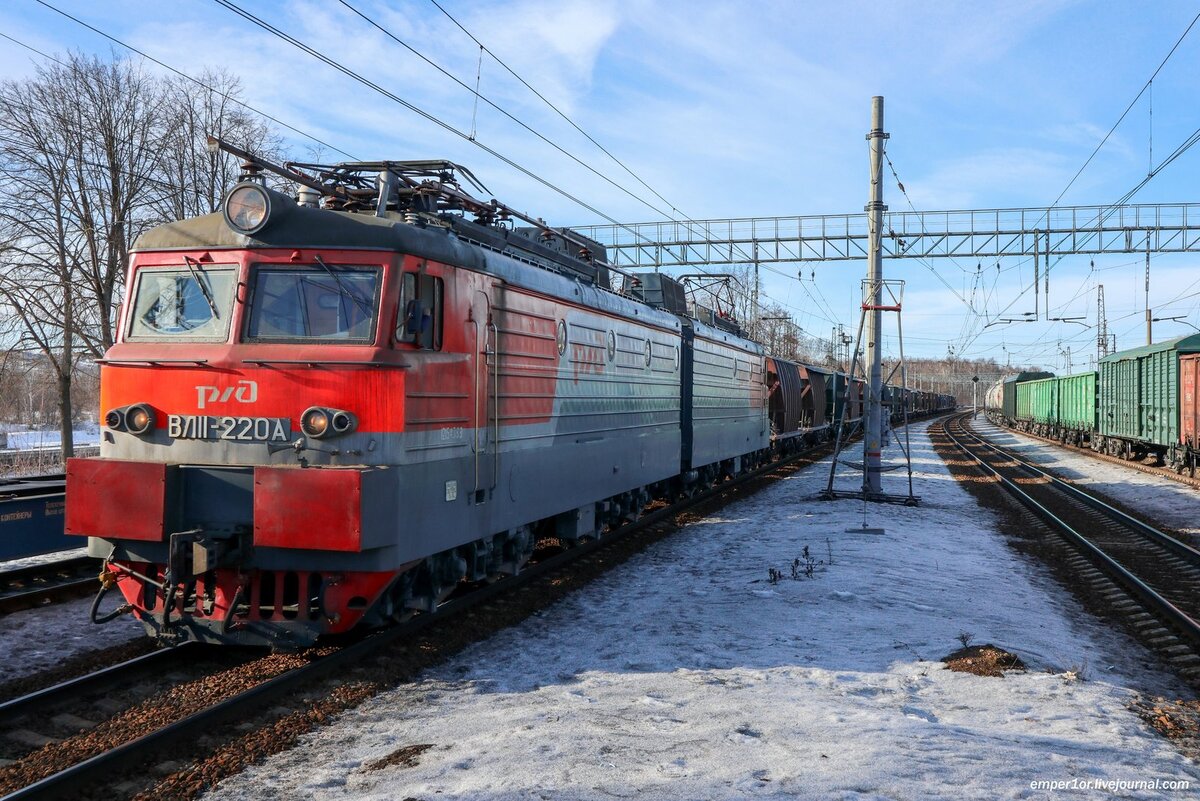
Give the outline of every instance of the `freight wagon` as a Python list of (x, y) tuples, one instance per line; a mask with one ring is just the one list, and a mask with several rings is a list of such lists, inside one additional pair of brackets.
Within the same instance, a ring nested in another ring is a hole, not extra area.
[(827, 408), (832, 410), (831, 419), (835, 429), (840, 425), (846, 433), (860, 423), (863, 415), (864, 383), (860, 378), (851, 379), (845, 373), (835, 372), (826, 386)]
[(1096, 427), (1097, 373), (1093, 371), (1069, 376), (1061, 376), (1014, 382), (1015, 390), (1015, 427), (1041, 436), (1055, 438), (1062, 442), (1077, 445), (1089, 444)]
[(830, 428), (827, 410), (827, 386), (834, 376), (828, 371), (808, 365), (795, 363), (779, 358), (770, 357), (765, 360), (768, 391), (768, 413), (773, 441), (780, 452), (788, 453), (824, 440), (830, 437)]
[(1177, 469), (1188, 469), (1191, 475), (1195, 476), (1198, 462), (1200, 462), (1200, 354), (1188, 353), (1181, 353), (1179, 360), (1180, 383), (1179, 388), (1180, 422), (1180, 438), (1184, 461)]
[[(999, 391), (995, 393), (998, 404), (999, 415), (1009, 421), (1017, 421), (1017, 406), (1016, 387), (1019, 382), (1052, 377), (1052, 373), (1041, 371), (1024, 371), (1002, 378)], [(993, 395), (989, 391), (989, 396)]]
[(1188, 445), (1181, 427), (1181, 399), (1188, 403), (1188, 426), (1194, 442), (1195, 398), (1181, 391), (1181, 361), (1188, 358), (1188, 373), (1195, 387), (1195, 358), (1188, 355), (1200, 353), (1200, 333), (1118, 353), (1102, 358), (1099, 364), (1098, 433), (1093, 444), (1094, 449), (1127, 459), (1159, 458), (1168, 466), (1180, 471), (1186, 468), (1195, 470), (1196, 448)]
[(1019, 373), (994, 384), (984, 396), (990, 418), (996, 423), (1100, 451), (1123, 459), (1153, 460), (1180, 472), (1187, 470), (1194, 475), (1200, 459), (1200, 333), (1118, 353), (1100, 359), (1099, 371), (1055, 378), (1046, 373)]

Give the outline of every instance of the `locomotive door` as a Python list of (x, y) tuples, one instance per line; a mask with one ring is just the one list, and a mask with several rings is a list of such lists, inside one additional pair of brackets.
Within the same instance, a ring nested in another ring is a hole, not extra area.
[(477, 504), (486, 501), (495, 487), (499, 471), (499, 415), (498, 402), (499, 366), (498, 331), (489, 297), (485, 292), (477, 290), (472, 305), (471, 312), (474, 325), (474, 383), (473, 388), (474, 410), (473, 418), (474, 500)]

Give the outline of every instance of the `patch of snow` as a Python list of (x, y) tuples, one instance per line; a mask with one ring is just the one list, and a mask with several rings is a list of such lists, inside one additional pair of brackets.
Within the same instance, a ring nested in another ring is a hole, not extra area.
[(1011, 450), (1064, 478), (1105, 495), (1177, 531), (1200, 536), (1200, 491), (1169, 478), (1148, 474), (1127, 466), (1096, 459), (1067, 447), (1056, 446), (992, 424), (981, 416), (972, 423), (975, 429), (997, 445)]
[[(12, 613), (0, 617), (0, 641), (3, 645), (4, 659), (0, 660), (0, 681), (6, 681), (55, 667), (70, 658), (127, 642), (146, 636), (143, 626), (128, 615), (104, 625), (93, 625), (89, 619), (90, 597)], [(111, 592), (105, 603), (116, 604)], [(105, 611), (113, 607), (105, 605)]]
[(79, 548), (42, 554), (4, 561), (0, 561), (0, 571), (10, 570), (75, 558), (88, 555), (86, 546)]
[[(828, 474), (820, 465), (795, 474), (658, 543), (541, 614), (478, 643), (412, 683), (379, 696), (305, 738), (297, 747), (229, 779), (205, 797), (209, 799), (344, 799), (721, 798), (949, 799), (1051, 797), (1052, 792), (1031, 790), (1030, 781), (1184, 779), (1200, 786), (1200, 771), (1125, 708), (1136, 689), (1178, 692), (1173, 680), (1143, 665), (1150, 660), (1137, 644), (1081, 611), (1040, 566), (1016, 554), (995, 531), (995, 521), (950, 476), (924, 433), (913, 432), (916, 492), (924, 499), (919, 508), (814, 501)], [(949, 671), (937, 660), (957, 648), (962, 631), (1012, 651), (1032, 669), (990, 679)], [(415, 766), (366, 771), (363, 766), (409, 744), (434, 743)], [(812, 579), (767, 581), (768, 568), (787, 570), (806, 544), (819, 563)], [(865, 517), (885, 535), (845, 533)], [(893, 488), (903, 482), (903, 472), (884, 478)]]
[[(61, 444), (61, 432), (56, 429), (52, 430), (12, 431), (7, 433), (7, 448), (13, 450), (29, 450), (53, 448), (59, 448)], [(100, 443), (100, 430), (98, 425), (87, 425), (73, 430), (73, 439), (75, 446), (94, 446)]]

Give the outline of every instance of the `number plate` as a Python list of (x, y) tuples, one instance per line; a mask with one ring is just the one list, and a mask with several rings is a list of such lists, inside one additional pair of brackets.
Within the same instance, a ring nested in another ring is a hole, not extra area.
[(168, 436), (173, 439), (285, 442), (289, 440), (291, 432), (291, 422), (289, 418), (245, 417), (189, 415), (168, 415)]

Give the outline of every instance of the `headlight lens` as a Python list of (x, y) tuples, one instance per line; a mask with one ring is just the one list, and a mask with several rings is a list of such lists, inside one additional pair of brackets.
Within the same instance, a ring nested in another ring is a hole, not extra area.
[(301, 418), (301, 427), (304, 433), (315, 438), (320, 438), (324, 436), (329, 432), (330, 426), (330, 416), (324, 409), (317, 407), (312, 407), (304, 412)]
[(354, 418), (350, 413), (342, 411), (337, 411), (332, 415), (331, 426), (335, 433), (344, 434), (352, 430), (354, 426)]
[(353, 413), (342, 410), (315, 406), (309, 408), (302, 414), (300, 419), (302, 431), (307, 435), (314, 438), (328, 438), (348, 434), (354, 431), (357, 426), (357, 418)]
[(113, 429), (119, 429), (123, 427), (124, 421), (124, 416), (121, 410), (113, 409), (106, 413), (104, 420), (106, 427)]
[(143, 435), (149, 432), (154, 428), (155, 420), (154, 411), (144, 404), (138, 404), (127, 408), (125, 415), (125, 420), (128, 430), (135, 435)]
[(244, 183), (236, 186), (226, 196), (223, 213), (227, 223), (236, 230), (244, 234), (250, 234), (256, 232), (264, 226), (270, 214), (270, 198), (265, 189), (257, 184)]

